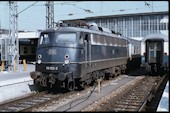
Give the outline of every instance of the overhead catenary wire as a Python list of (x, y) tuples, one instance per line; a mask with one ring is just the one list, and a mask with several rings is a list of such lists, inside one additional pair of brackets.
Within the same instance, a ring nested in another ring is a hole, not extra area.
[[(85, 12), (90, 14), (90, 13), (94, 15), (100, 14), (101, 16), (101, 10), (97, 12), (91, 11), (90, 9), (86, 9), (75, 5), (78, 3), (83, 2), (85, 1), (72, 1), (68, 2), (70, 1), (66, 1), (64, 2), (58, 3), (54, 3), (54, 5), (60, 5), (58, 4), (63, 5), (71, 5), (77, 8), (85, 11)], [(133, 11), (137, 10), (141, 10), (146, 9), (146, 3), (148, 7), (149, 4), (149, 9), (151, 5), (145, 1), (144, 0), (145, 5), (144, 9), (143, 7), (139, 8), (126, 9), (112, 10), (106, 11), (102, 11), (102, 15), (103, 13), (116, 12), (125, 12), (131, 10), (135, 10)], [(69, 16), (78, 15), (82, 15), (85, 13), (67, 13), (69, 14), (61, 15), (57, 15), (60, 16)], [(153, 9), (153, 5), (152, 6), (152, 13), (154, 8), (155, 8), (162, 7), (166, 7), (164, 6), (154, 6), (154, 7)], [(45, 4), (40, 4), (42, 5), (33, 5), (36, 6), (45, 6)], [(103, 4), (103, 2), (101, 3)], [(103, 5), (102, 6), (103, 9)]]
[[(72, 1), (69, 2), (64, 1), (66, 2), (60, 2), (62, 3), (58, 2), (56, 4), (56, 0), (54, 3), (54, 5), (74, 5), (79, 2), (84, 2), (82, 1), (73, 1), (71, 2)], [(41, 4), (38, 4), (33, 6), (45, 6), (45, 3)]]
[[(83, 15), (88, 14), (88, 17), (93, 16), (100, 16), (101, 12), (99, 8), (99, 11), (94, 11), (96, 10), (90, 11), (92, 10), (86, 7), (87, 8), (78, 7), (80, 6), (79, 3), (83, 3), (86, 1), (64, 1), (66, 2), (62, 1), (64, 2), (60, 1), (56, 1), (55, 0), (54, 5), (72, 5), (72, 6), (77, 8), (81, 10), (83, 10), (86, 12), (82, 12), (80, 13), (76, 11), (77, 12), (73, 12), (73, 11), (69, 13), (69, 12), (65, 14), (61, 14), (57, 13), (54, 15), (58, 17), (57, 18), (72, 16), (72, 18), (74, 17)], [(131, 10), (132, 11), (138, 11), (136, 10), (140, 11), (147, 10), (149, 8), (151, 10), (148, 6), (148, 8), (146, 8), (145, 3), (144, 5), (145, 7), (139, 7), (127, 9), (123, 8), (125, 9), (114, 9), (114, 7), (109, 7), (110, 4), (105, 4), (107, 3), (103, 2), (104, 4), (103, 3), (104, 8), (105, 6), (110, 8), (110, 10), (105, 10), (101, 11), (104, 13), (102, 14), (109, 15), (107, 14), (111, 15), (113, 15), (108, 13), (117, 13), (121, 12), (122, 14), (127, 12)], [(39, 3), (35, 4), (37, 3), (34, 4), (34, 3), (30, 6), (26, 8), (18, 13), (19, 14), (27, 9), (32, 6), (39, 7), (43, 6), (44, 8), (45, 4), (46, 3), (35, 1)], [(166, 5), (162, 5), (162, 6), (154, 4), (154, 5), (153, 7), (153, 2), (152, 0), (152, 5), (150, 1), (143, 1), (143, 3), (147, 2), (148, 4), (149, 2), (152, 7), (152, 12), (154, 12), (154, 9), (161, 7), (166, 7)], [(4, 2), (0, 2), (2, 4), (8, 6), (6, 5), (9, 5)], [(5, 25), (6, 25), (8, 24), (4, 24), (4, 23), (2, 20), (2, 26)], [(3, 15), (2, 19), (3, 20), (3, 18), (5, 18)], [(5, 8), (4, 11), (6, 11)], [(6, 19), (4, 19), (4, 20), (8, 20)], [(91, 2), (90, 4), (92, 5)], [(7, 14), (6, 12), (5, 14)], [(2, 10), (2, 7), (1, 8)], [(94, 13), (91, 13), (92, 12)]]
[[(129, 10), (135, 10), (133, 11), (138, 10), (142, 10), (147, 8), (135, 8), (133, 9), (124, 9), (114, 10), (110, 11), (112, 10), (107, 11), (103, 11), (103, 13), (116, 12), (125, 12)], [(79, 15), (84, 15), (84, 13), (76, 13), (72, 14), (74, 13), (68, 13), (70, 14), (56, 15), (58, 16), (62, 16), (60, 17), (64, 16), (68, 16)], [(100, 11), (98, 12), (93, 12), (93, 16), (101, 13)], [(164, 6), (155, 6), (155, 8), (160, 7), (166, 7)]]
[(17, 15), (21, 13), (29, 8), (38, 2), (37, 0), (36, 2), (35, 2), (21, 11), (18, 13), (17, 14)]

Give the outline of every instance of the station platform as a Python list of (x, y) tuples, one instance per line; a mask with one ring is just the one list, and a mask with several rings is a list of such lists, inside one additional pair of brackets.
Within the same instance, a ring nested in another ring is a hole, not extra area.
[(35, 88), (33, 84), (33, 81), (30, 76), (30, 72), (34, 71), (35, 69), (35, 65), (33, 64), (27, 64), (26, 66), (26, 70), (24, 70), (24, 68), (23, 64), (19, 64), (19, 69), (14, 72), (15, 71), (4, 71), (0, 72), (0, 103), (5, 102), (3, 101), (8, 101), (8, 100), (23, 96), (31, 93), (36, 90), (35, 89)]
[(31, 78), (29, 74), (30, 72), (35, 70), (35, 65), (33, 64), (27, 64), (26, 67), (26, 71), (24, 71), (24, 67), (23, 64), (19, 64), (19, 70), (14, 71), (16, 72), (12, 71), (6, 71), (0, 72), (0, 86), (11, 84), (19, 82), (22, 82), (27, 80), (31, 80)]
[(163, 112), (161, 111), (169, 112), (169, 81), (168, 81), (165, 88), (160, 101), (157, 109), (157, 112)]

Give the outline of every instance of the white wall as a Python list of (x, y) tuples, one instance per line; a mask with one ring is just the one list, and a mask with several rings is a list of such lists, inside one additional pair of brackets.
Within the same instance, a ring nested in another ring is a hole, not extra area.
[(147, 52), (145, 50), (145, 42), (141, 42), (141, 55), (143, 55), (143, 53)]
[(38, 38), (39, 37), (39, 33), (41, 32), (20, 32), (19, 34), (18, 32), (18, 37), (19, 39), (24, 38), (30, 38), (28, 39), (33, 38)]
[(169, 42), (164, 42), (164, 52), (168, 53), (166, 54), (169, 55)]

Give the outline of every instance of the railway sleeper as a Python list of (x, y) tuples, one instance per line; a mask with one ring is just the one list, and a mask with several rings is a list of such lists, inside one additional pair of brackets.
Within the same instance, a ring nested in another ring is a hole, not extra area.
[(113, 107), (116, 108), (123, 108), (128, 109), (126, 108), (131, 109), (136, 109), (140, 107), (135, 105), (136, 106), (133, 105), (129, 105), (125, 104), (127, 105), (121, 104), (117, 104)]
[[(125, 100), (121, 99), (125, 102), (131, 103), (130, 102), (132, 101), (130, 100)], [(141, 103), (141, 101), (135, 100), (135, 103)]]
[(32, 106), (30, 104), (26, 105), (28, 104), (20, 104), (16, 106), (20, 107), (24, 107), (23, 108)]
[(141, 105), (141, 102), (138, 103), (134, 102), (128, 102), (120, 101), (118, 102), (124, 105), (128, 105), (139, 106)]

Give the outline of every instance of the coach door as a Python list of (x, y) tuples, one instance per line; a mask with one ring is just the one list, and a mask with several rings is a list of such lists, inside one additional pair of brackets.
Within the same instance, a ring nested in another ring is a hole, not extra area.
[(90, 34), (85, 34), (84, 41), (85, 57), (85, 65), (86, 67), (91, 66), (91, 45)]
[(146, 45), (148, 45), (148, 54), (149, 52), (148, 57), (148, 61), (153, 62), (151, 63), (156, 63), (160, 64), (161, 63), (163, 59), (162, 60), (163, 52), (163, 41), (154, 41), (150, 42), (147, 43), (150, 43)]

